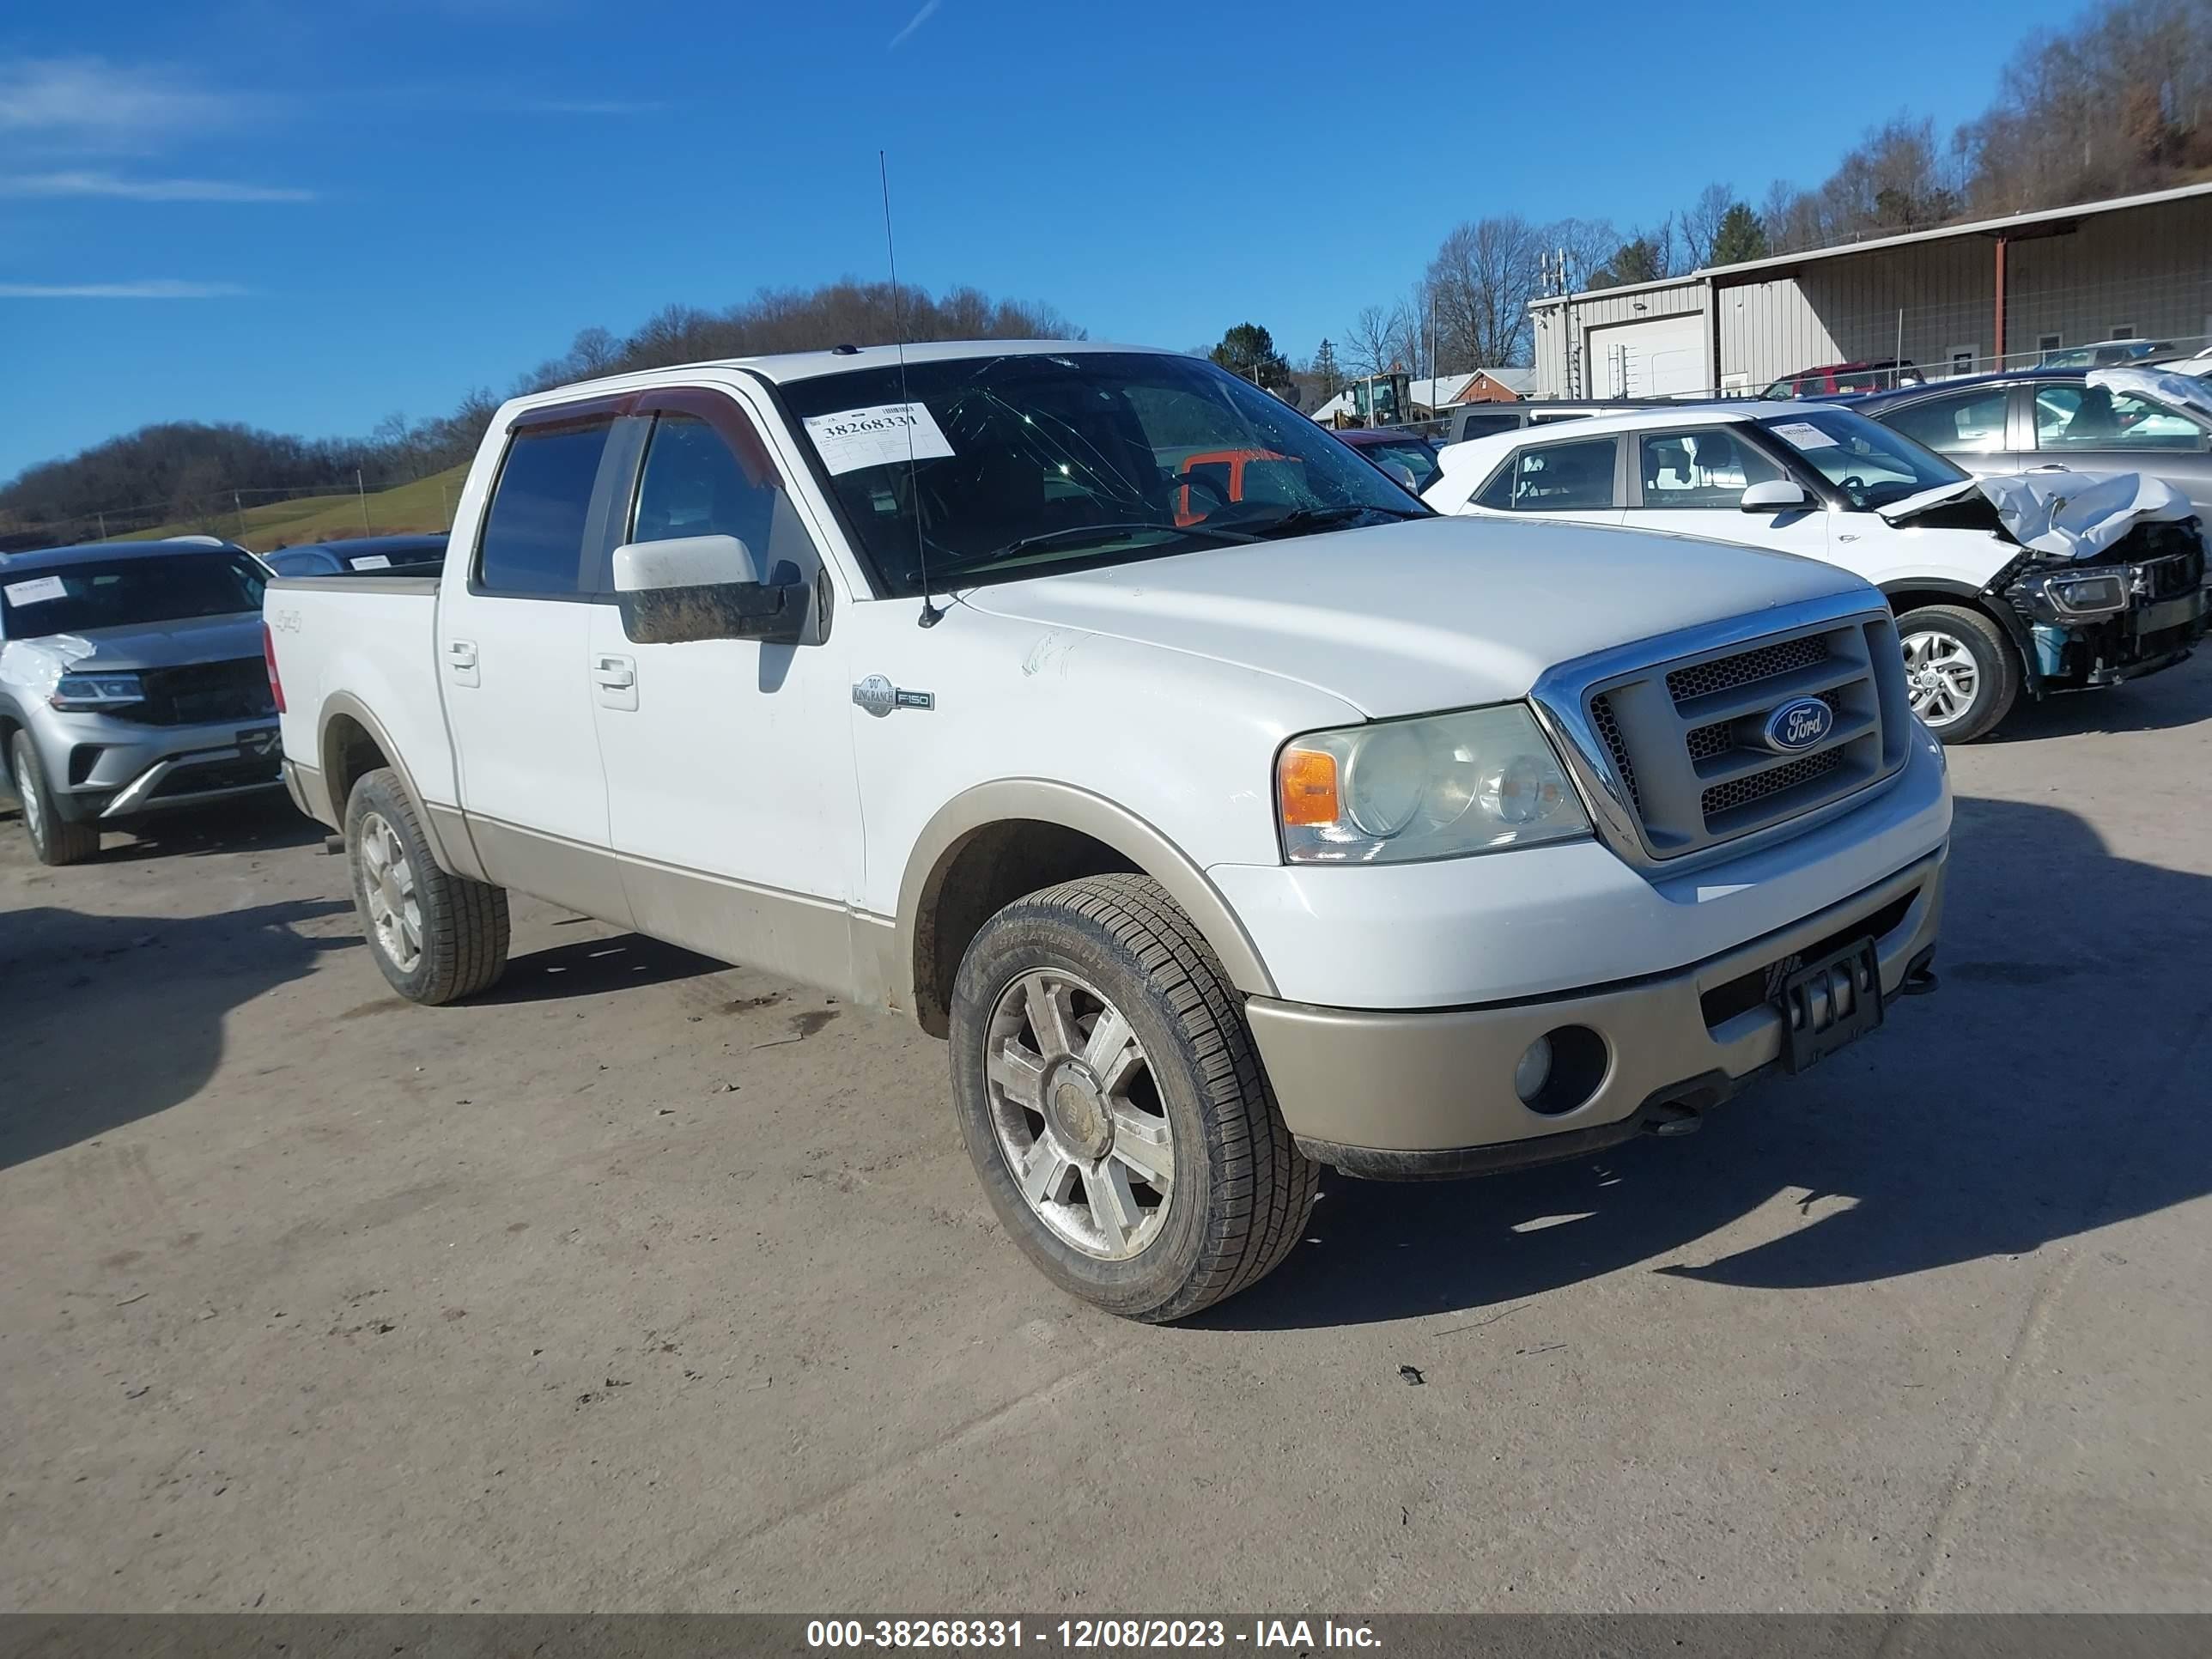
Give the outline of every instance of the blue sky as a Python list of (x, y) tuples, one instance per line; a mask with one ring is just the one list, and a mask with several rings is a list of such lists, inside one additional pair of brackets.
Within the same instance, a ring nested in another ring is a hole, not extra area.
[(158, 418), (233, 420), (315, 435), (365, 432), (387, 413), (442, 413), (473, 385), (500, 390), (595, 322), (623, 333), (670, 300), (719, 308), (756, 289), (883, 273), (876, 151), (890, 152), (902, 276), (1049, 301), (1096, 337), (1185, 347), (1249, 318), (1300, 356), (1368, 304), (1401, 297), (1452, 223), (1497, 212), (1652, 221), (1717, 177), (1756, 202), (1774, 176), (1813, 183), (1869, 125), (1902, 110), (1953, 122), (1983, 107), (2014, 43), (2076, 9), (2056, 0), (1861, 0), (1850, 8), (1774, 4), (1310, 3), (1040, 4), (1032, 0), (367, 0), (331, 8), (283, 0), (94, 0), (8, 9), (0, 43), (0, 476)]

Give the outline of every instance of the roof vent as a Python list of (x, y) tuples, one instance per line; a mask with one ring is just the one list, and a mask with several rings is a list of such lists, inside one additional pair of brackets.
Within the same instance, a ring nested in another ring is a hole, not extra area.
[(857, 355), (860, 349), (856, 345), (848, 343), (838, 344), (831, 349), (831, 355), (848, 356)]

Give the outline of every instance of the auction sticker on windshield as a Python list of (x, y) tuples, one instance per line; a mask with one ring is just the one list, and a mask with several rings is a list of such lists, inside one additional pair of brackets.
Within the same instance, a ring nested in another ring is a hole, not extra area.
[(8, 583), (4, 589), (6, 598), (12, 605), (23, 605), (66, 598), (66, 590), (61, 577), (50, 575)]
[(916, 459), (950, 457), (955, 453), (926, 404), (919, 402), (866, 407), (805, 418), (804, 425), (831, 475)]
[(1805, 422), (1784, 422), (1772, 425), (1770, 429), (1802, 450), (1838, 446), (1837, 440), (1814, 425)]

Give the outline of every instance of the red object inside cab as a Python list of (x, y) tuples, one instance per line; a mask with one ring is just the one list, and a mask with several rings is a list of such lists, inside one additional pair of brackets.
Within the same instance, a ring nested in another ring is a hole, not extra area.
[[(1178, 476), (1206, 475), (1231, 503), (1245, 501), (1249, 467), (1261, 464), (1251, 480), (1255, 487), (1270, 469), (1269, 465), (1303, 465), (1301, 459), (1262, 449), (1243, 448), (1196, 453), (1186, 458), (1177, 468)], [(1188, 483), (1178, 490), (1176, 514), (1177, 527), (1187, 527), (1203, 521), (1207, 514), (1193, 510), (1192, 490)], [(1296, 500), (1295, 492), (1284, 498)]]

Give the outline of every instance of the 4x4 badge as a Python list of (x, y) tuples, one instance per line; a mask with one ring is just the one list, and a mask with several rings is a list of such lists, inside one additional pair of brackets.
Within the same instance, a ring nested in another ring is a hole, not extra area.
[(934, 693), (903, 690), (896, 687), (884, 676), (872, 675), (855, 684), (852, 690), (853, 701), (859, 707), (874, 716), (886, 716), (897, 708), (934, 709)]

